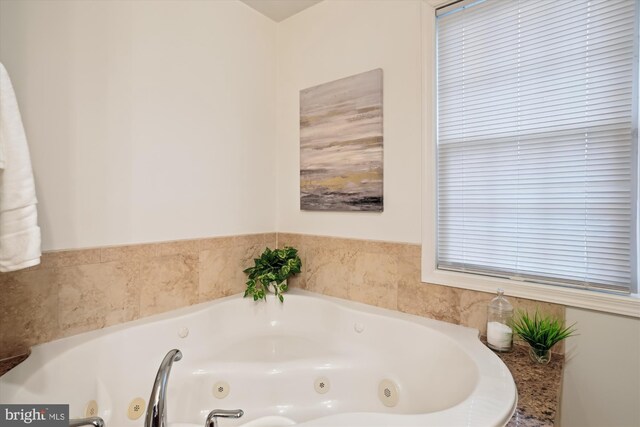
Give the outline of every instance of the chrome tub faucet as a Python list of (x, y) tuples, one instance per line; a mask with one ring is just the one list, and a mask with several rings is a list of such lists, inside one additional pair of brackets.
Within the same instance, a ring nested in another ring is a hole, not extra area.
[(177, 349), (173, 349), (168, 352), (161, 363), (159, 367), (151, 393), (145, 419), (144, 427), (166, 427), (167, 423), (166, 408), (166, 399), (168, 380), (173, 363), (182, 359), (182, 353)]

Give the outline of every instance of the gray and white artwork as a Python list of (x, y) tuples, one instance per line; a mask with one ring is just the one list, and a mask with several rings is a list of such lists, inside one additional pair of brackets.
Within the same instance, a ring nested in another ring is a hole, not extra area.
[(300, 173), (301, 209), (317, 211), (383, 211), (383, 124), (382, 95), (383, 74), (381, 68), (306, 89), (300, 92)]

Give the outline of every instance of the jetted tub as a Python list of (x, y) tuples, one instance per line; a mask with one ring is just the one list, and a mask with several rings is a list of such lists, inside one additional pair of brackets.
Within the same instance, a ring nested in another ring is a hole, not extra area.
[(28, 359), (0, 379), (0, 403), (69, 403), (72, 419), (87, 416), (87, 403), (93, 400), (107, 427), (143, 426), (144, 407), (137, 407), (140, 419), (128, 419), (128, 409), (133, 399), (139, 397), (147, 402), (159, 364), (169, 350), (176, 348), (182, 351), (183, 359), (174, 363), (169, 380), (167, 417), (171, 427), (204, 425), (205, 418), (212, 409), (243, 409), (245, 414), (240, 420), (220, 419), (220, 426), (378, 426), (500, 426), (506, 424), (515, 410), (517, 394), (513, 378), (504, 363), (479, 341), (478, 330), (292, 289), (286, 296), (284, 304), (274, 299), (256, 303), (238, 295), (36, 346)]

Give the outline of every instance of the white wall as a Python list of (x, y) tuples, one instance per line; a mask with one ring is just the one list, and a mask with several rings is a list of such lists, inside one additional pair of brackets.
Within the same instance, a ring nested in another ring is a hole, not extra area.
[(561, 423), (562, 427), (640, 427), (640, 319), (613, 315), (572, 308), (567, 308), (566, 317), (569, 323), (576, 322), (579, 335), (568, 339), (567, 344), (562, 400)]
[[(277, 185), (278, 191), (277, 231), (416, 243), (420, 243), (421, 157), (421, 85), (420, 3), (413, 0), (372, 1), (343, 0), (322, 2), (278, 24), (278, 69), (277, 86), (278, 108), (277, 130), (278, 148)], [(384, 213), (345, 213), (300, 211), (299, 199), (299, 90), (376, 68), (383, 68), (384, 164)]]
[(275, 230), (275, 118), (276, 24), (239, 1), (53, 1), (0, 1), (0, 59), (9, 71), (17, 94), (30, 146), (36, 182), (44, 250), (85, 247), (270, 231)]

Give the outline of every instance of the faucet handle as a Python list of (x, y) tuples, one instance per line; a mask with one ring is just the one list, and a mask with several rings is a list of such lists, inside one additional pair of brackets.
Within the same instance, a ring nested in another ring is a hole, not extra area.
[(96, 427), (104, 427), (105, 424), (102, 418), (98, 416), (78, 419), (69, 419), (69, 427), (91, 426)]
[(205, 423), (205, 427), (218, 427), (217, 419), (218, 417), (223, 418), (234, 418), (236, 419), (241, 417), (244, 415), (244, 411), (240, 409), (234, 410), (230, 410), (214, 409), (208, 415)]

